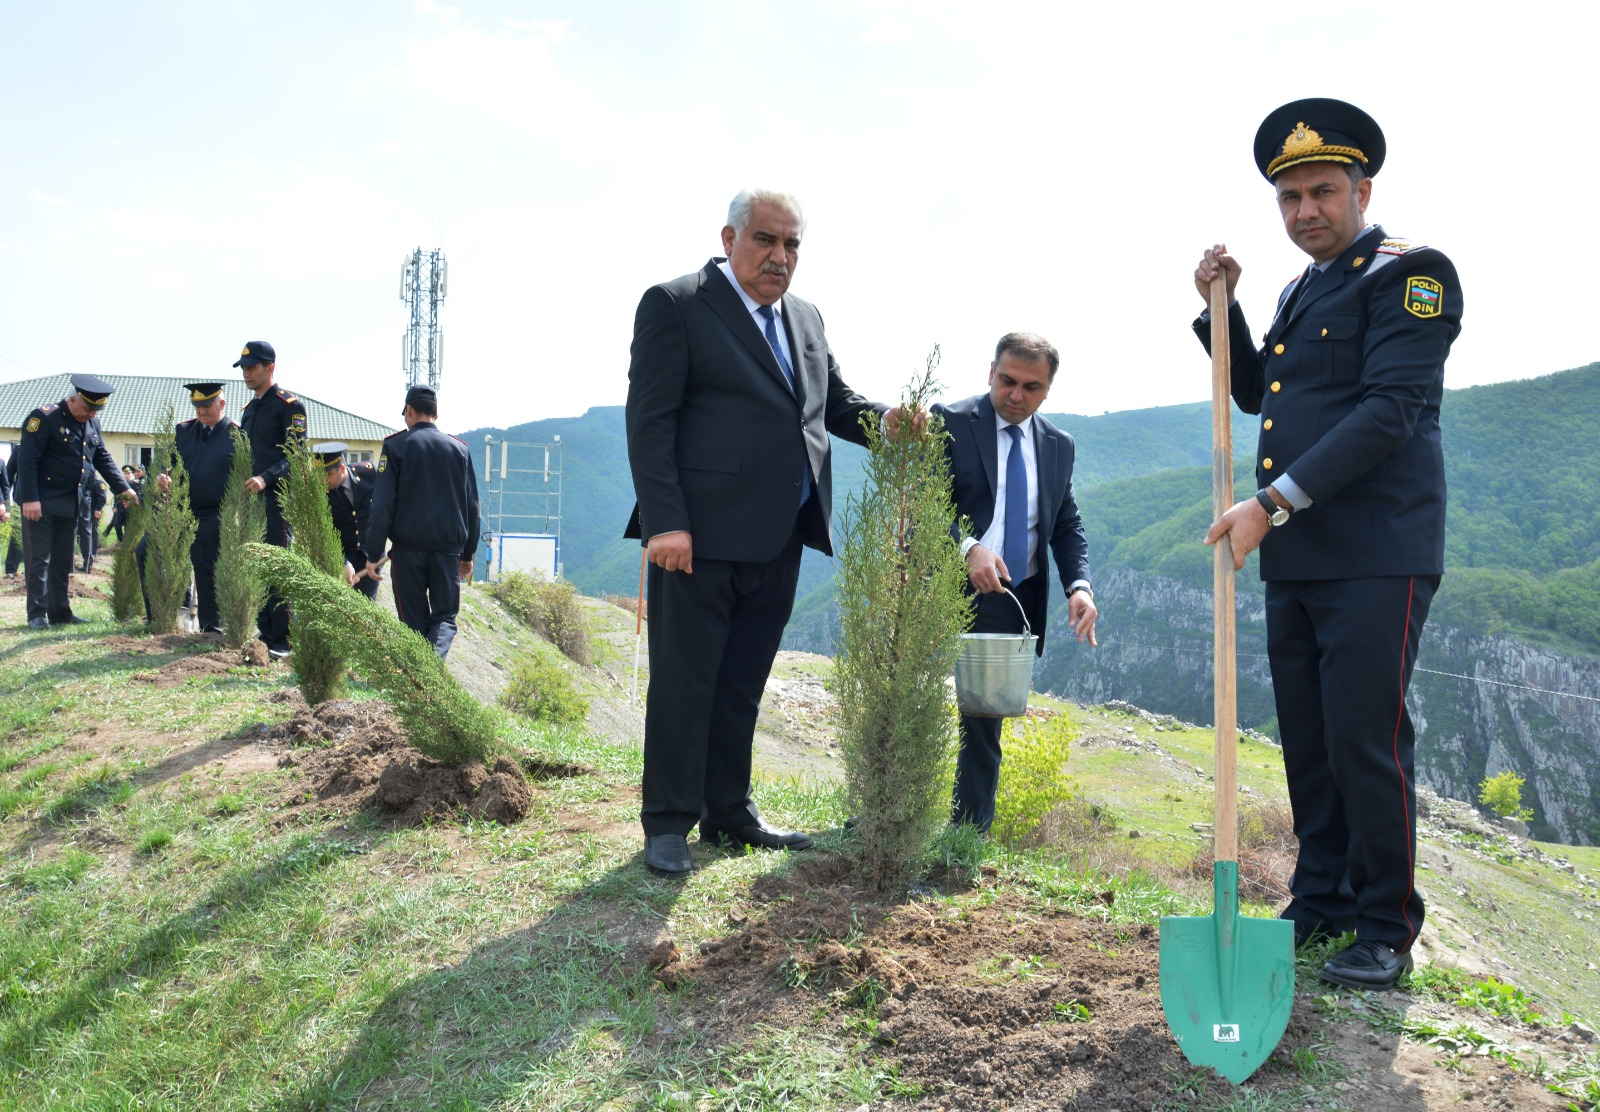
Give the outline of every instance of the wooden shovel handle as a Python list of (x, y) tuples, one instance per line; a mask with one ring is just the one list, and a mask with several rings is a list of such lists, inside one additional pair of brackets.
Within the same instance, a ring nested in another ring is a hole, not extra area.
[[(1214, 641), (1215, 799), (1214, 858), (1219, 861), (1237, 861), (1235, 586), (1235, 567), (1230, 538), (1225, 534), (1214, 547)], [(1214, 518), (1219, 518), (1234, 504), (1231, 426), (1230, 356), (1228, 326), (1229, 308), (1224, 274), (1220, 272), (1210, 281), (1211, 347), (1213, 367), (1213, 496)]]

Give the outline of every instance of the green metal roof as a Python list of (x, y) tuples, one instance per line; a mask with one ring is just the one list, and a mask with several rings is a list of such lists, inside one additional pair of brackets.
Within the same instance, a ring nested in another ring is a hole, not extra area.
[[(194, 377), (96, 374), (116, 390), (99, 417), (103, 433), (149, 435), (169, 403), (173, 405), (176, 420), (186, 420), (194, 414), (184, 383), (198, 380)], [(308, 436), (313, 441), (380, 441), (397, 430), (328, 405), (303, 394), (296, 394), (307, 408)], [(60, 401), (71, 392), (70, 375), (65, 373), (0, 384), (0, 429), (20, 429), (28, 413), (41, 404)], [(223, 382), (226, 414), (237, 421), (252, 395), (241, 380)]]

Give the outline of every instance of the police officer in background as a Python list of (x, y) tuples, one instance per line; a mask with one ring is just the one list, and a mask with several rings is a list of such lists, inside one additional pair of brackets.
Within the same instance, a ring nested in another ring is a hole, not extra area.
[(72, 392), (58, 404), (46, 404), (32, 411), (25, 419), (17, 469), (16, 496), (22, 507), (28, 624), (31, 629), (46, 630), (53, 624), (75, 624), (85, 620), (73, 614), (67, 596), (80, 492), (88, 475), (96, 470), (125, 503), (139, 500), (115, 465), (101, 435), (97, 415), (115, 389), (95, 376), (84, 374), (71, 376)]
[[(4, 465), (0, 467), (0, 523), (11, 521), (10, 503), (12, 496), (19, 451), (19, 446), (13, 442), (8, 446), (8, 456)], [(5, 565), (5, 575), (9, 577), (15, 575), (21, 561), (20, 535), (20, 518), (9, 531), (7, 550), (4, 555)]]
[[(127, 506), (119, 502), (113, 512), (110, 527), (115, 532), (118, 542), (122, 540), (125, 527), (129, 524), (129, 511)], [(136, 493), (142, 493), (142, 485), (135, 477), (135, 467), (130, 464), (124, 464), (121, 469), (125, 480)]]
[(354, 587), (370, 599), (376, 598), (381, 578), (382, 552), (369, 553), (363, 543), (368, 534), (372, 501), (376, 490), (376, 468), (370, 463), (345, 464), (344, 457), (347, 447), (344, 443), (332, 442), (318, 445), (313, 449), (325, 467), (330, 512), (341, 542), (346, 564), (346, 575)]
[[(222, 634), (215, 585), (215, 574), (220, 542), (220, 506), (233, 462), (235, 449), (231, 430), (239, 426), (224, 414), (226, 402), (219, 382), (186, 383), (185, 387), (196, 417), (176, 424), (174, 445), (190, 480), (190, 507), (198, 527), (190, 551), (197, 598), (196, 618), (201, 632)], [(142, 581), (146, 555), (146, 542), (142, 538), (137, 549)], [(170, 477), (162, 474), (155, 480), (163, 493), (170, 485)], [(147, 618), (150, 605), (146, 596)]]
[(437, 428), (437, 392), (419, 384), (408, 391), (403, 412), (407, 429), (386, 438), (379, 461), (366, 552), (380, 554), (391, 541), (391, 581), (399, 618), (433, 645), (441, 658), (446, 656), (456, 631), (461, 579), (471, 574), (479, 533), (479, 496), (475, 470), (466, 444)]
[[(1394, 238), (1364, 216), (1387, 150), (1383, 132), (1367, 113), (1342, 101), (1318, 97), (1285, 104), (1267, 117), (1256, 133), (1255, 162), (1273, 188), (1288, 238), (1310, 258), (1300, 278), (1283, 289), (1261, 347), (1256, 348), (1234, 292), (1242, 268), (1221, 243), (1204, 252), (1193, 278), (1203, 299), (1214, 276), (1223, 275), (1228, 295), (1232, 398), (1243, 412), (1262, 416), (1256, 468), (1260, 488), (1211, 524), (1207, 544), (1229, 535), (1237, 569), (1259, 545), (1270, 666), (1298, 852), (1286, 917), (1300, 942), (1355, 931), (1357, 941), (1327, 960), (1320, 977), (1335, 984), (1377, 991), (1390, 989), (1413, 966), (1410, 951), (1424, 920), (1424, 899), (1415, 884), (1416, 827), (1413, 724), (1404, 703), (1421, 634), (1444, 568), (1446, 488), (1440, 422), (1445, 360), (1461, 326), (1462, 290), (1453, 264), (1440, 251)], [(1195, 331), (1208, 342), (1209, 318), (1204, 314)]]
[[(291, 437), (302, 438), (306, 435), (306, 408), (293, 394), (275, 385), (275, 352), (272, 345), (264, 341), (248, 341), (233, 366), (240, 369), (245, 383), (255, 396), (245, 407), (239, 423), (250, 442), (254, 474), (246, 483), (247, 492), (266, 494), (266, 543), (288, 548), (289, 534), (278, 502), (288, 468), (283, 447)], [(258, 618), (259, 635), (274, 660), (289, 656), (289, 615), (287, 602), (273, 591)]]
[(92, 473), (86, 477), (80, 494), (77, 524), (77, 538), (81, 559), (80, 571), (86, 575), (92, 571), (94, 557), (98, 548), (98, 532), (99, 522), (107, 502), (106, 488), (97, 476)]

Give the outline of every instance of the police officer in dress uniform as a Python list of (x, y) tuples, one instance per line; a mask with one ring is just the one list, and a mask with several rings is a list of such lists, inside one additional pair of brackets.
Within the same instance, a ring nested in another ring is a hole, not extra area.
[(376, 488), (376, 468), (369, 463), (346, 464), (343, 458), (348, 446), (338, 441), (315, 446), (314, 451), (322, 462), (326, 472), (329, 505), (332, 518), (339, 535), (346, 562), (346, 574), (354, 587), (370, 599), (376, 598), (381, 578), (381, 553), (369, 553), (362, 545), (368, 534), (371, 507)]
[[(10, 503), (12, 499), (20, 445), (11, 442), (8, 446), (8, 456), (4, 466), (0, 466), (0, 522), (11, 522)], [(4, 560), (4, 570), (7, 577), (15, 575), (21, 561), (20, 518), (10, 529)]]
[(92, 571), (93, 560), (97, 551), (98, 524), (107, 501), (107, 491), (97, 476), (92, 473), (85, 478), (80, 494), (76, 534), (81, 559), (80, 569), (86, 575)]
[(469, 450), (463, 441), (436, 428), (437, 396), (432, 388), (418, 385), (408, 390), (403, 414), (407, 428), (386, 438), (380, 458), (365, 552), (382, 553), (390, 541), (391, 582), (399, 618), (433, 645), (441, 658), (446, 656), (455, 635), (461, 579), (470, 576), (479, 536), (479, 498), (477, 481)]
[(137, 502), (137, 496), (119, 472), (102, 440), (97, 415), (115, 389), (95, 376), (84, 374), (71, 376), (72, 392), (58, 404), (46, 404), (32, 411), (25, 420), (17, 467), (16, 496), (22, 507), (28, 625), (31, 629), (46, 630), (53, 624), (75, 624), (84, 620), (73, 614), (67, 597), (80, 492), (89, 474), (96, 470), (125, 502)]
[[(226, 416), (222, 382), (184, 384), (196, 417), (175, 425), (175, 447), (190, 480), (190, 507), (198, 525), (190, 553), (197, 598), (196, 620), (202, 632), (222, 633), (215, 586), (215, 574), (220, 544), (220, 507), (232, 466), (235, 448), (231, 431), (239, 425)], [(142, 538), (137, 549), (142, 581), (146, 555), (146, 542)], [(167, 475), (157, 476), (157, 484), (164, 492), (170, 481)], [(149, 617), (148, 596), (145, 609)]]
[[(1287, 234), (1312, 262), (1281, 294), (1262, 347), (1253, 347), (1243, 311), (1232, 296), (1241, 268), (1220, 244), (1205, 252), (1193, 276), (1203, 298), (1214, 275), (1224, 274), (1228, 291), (1232, 397), (1243, 411), (1262, 416), (1257, 461), (1258, 491), (1229, 509), (1208, 531), (1207, 543), (1229, 534), (1237, 567), (1259, 545), (1271, 672), (1299, 853), (1285, 916), (1301, 941), (1355, 929), (1356, 942), (1328, 960), (1320, 976), (1336, 984), (1375, 990), (1391, 988), (1413, 964), (1409, 952), (1423, 923), (1424, 902), (1415, 885), (1414, 729), (1404, 702), (1422, 629), (1443, 571), (1446, 492), (1440, 429), (1444, 362), (1461, 325), (1462, 293), (1453, 263), (1437, 250), (1393, 238), (1363, 217), (1387, 149), (1382, 132), (1368, 114), (1342, 101), (1319, 98), (1288, 103), (1268, 116), (1255, 135), (1255, 161), (1273, 187)], [(1194, 325), (1203, 343), (1209, 340), (1209, 314)]]
[[(256, 395), (246, 406), (239, 422), (250, 441), (254, 474), (245, 484), (250, 493), (265, 493), (267, 514), (266, 543), (288, 548), (289, 535), (278, 500), (288, 467), (283, 448), (290, 437), (303, 438), (306, 434), (306, 408), (293, 394), (275, 385), (275, 352), (272, 345), (264, 341), (248, 341), (234, 367), (240, 368), (245, 384)], [(259, 635), (274, 660), (289, 656), (289, 615), (287, 602), (273, 591), (258, 618)]]

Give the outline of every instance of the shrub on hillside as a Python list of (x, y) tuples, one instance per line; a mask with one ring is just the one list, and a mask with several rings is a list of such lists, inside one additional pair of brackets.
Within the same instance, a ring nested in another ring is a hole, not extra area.
[(349, 659), (358, 673), (379, 690), (403, 723), (408, 741), (427, 756), (456, 766), (474, 760), (488, 763), (499, 750), (497, 715), (464, 690), (429, 643), (386, 610), (371, 604), (364, 596), (350, 588), (342, 576), (331, 576), (295, 552), (262, 543), (247, 544), (244, 552), (268, 582), (290, 601), (307, 630), (329, 642), (334, 651)]
[[(836, 586), (839, 614), (838, 652), (830, 686), (836, 698), (848, 807), (861, 820), (855, 830), (863, 846), (860, 867), (868, 883), (881, 892), (903, 891), (920, 873), (937, 836), (948, 822), (957, 719), (951, 710), (946, 687), (972, 610), (965, 592), (966, 570), (949, 525), (956, 519), (940, 421), (931, 418), (926, 429), (886, 439), (875, 417), (863, 422), (869, 448), (862, 490), (847, 497), (841, 515)], [(909, 388), (904, 402), (919, 409), (933, 398), (937, 347), (921, 377)]]
[(141, 502), (130, 506), (122, 539), (116, 543), (113, 558), (112, 610), (115, 619), (120, 622), (132, 620), (142, 612), (143, 600), (140, 572), (137, 563), (136, 548), (143, 534), (146, 508), (141, 497)]
[[(291, 436), (283, 446), (288, 467), (282, 492), (283, 517), (291, 535), (291, 550), (351, 594), (343, 571), (345, 564), (341, 543), (333, 522), (327, 497), (326, 470), (305, 438)], [(345, 696), (347, 661), (338, 638), (326, 635), (315, 614), (304, 607), (291, 606), (290, 637), (294, 652), (291, 659), (296, 678), (306, 702), (312, 705)]]
[(995, 813), (991, 830), (995, 838), (1010, 846), (1018, 846), (1031, 836), (1050, 813), (1075, 795), (1075, 784), (1065, 772), (1071, 746), (1079, 734), (1065, 716), (1057, 714), (1008, 719), (1003, 730), (1002, 759), (995, 803)]
[(1525, 822), (1533, 817), (1533, 811), (1522, 807), (1521, 793), (1526, 780), (1510, 769), (1497, 775), (1484, 779), (1480, 785), (1479, 802), (1488, 807), (1498, 816), (1514, 818)]
[(585, 721), (589, 708), (589, 701), (576, 687), (571, 678), (558, 662), (537, 651), (515, 666), (507, 686), (500, 696), (501, 704), (518, 715), (539, 722), (553, 724), (577, 724)]
[(147, 550), (144, 572), (144, 589), (148, 604), (151, 631), (158, 634), (171, 633), (176, 628), (177, 614), (190, 584), (192, 571), (190, 551), (198, 526), (189, 504), (189, 477), (175, 446), (174, 407), (168, 404), (153, 429), (154, 453), (150, 480), (143, 485), (142, 497), (145, 503), (142, 525)]
[(549, 580), (538, 574), (515, 571), (507, 574), (491, 587), (492, 592), (515, 615), (552, 643), (568, 657), (579, 664), (591, 663), (589, 635), (575, 586), (563, 580)]
[(266, 494), (250, 494), (245, 485), (253, 474), (253, 461), (249, 438), (235, 425), (228, 431), (234, 446), (233, 460), (219, 511), (219, 550), (214, 582), (225, 647), (239, 649), (256, 636), (258, 613), (267, 600), (267, 591), (253, 563), (244, 558), (244, 545), (261, 542), (266, 530)]

